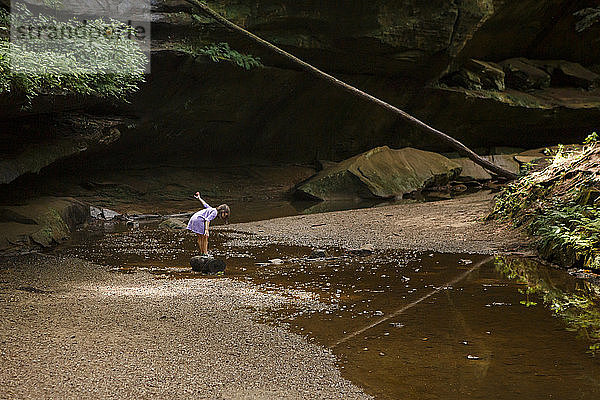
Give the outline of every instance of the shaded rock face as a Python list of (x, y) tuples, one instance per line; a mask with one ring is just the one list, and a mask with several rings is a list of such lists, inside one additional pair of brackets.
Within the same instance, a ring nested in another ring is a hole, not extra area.
[[(495, 10), (491, 0), (465, 0), (458, 2), (450, 2), (442, 0), (364, 0), (337, 2), (280, 0), (257, 1), (219, 0), (208, 2), (213, 8), (229, 19), (311, 61), (327, 70), (350, 74), (372, 74), (397, 75), (402, 74), (427, 80), (436, 75), (445, 68), (448, 59), (456, 56), (471, 36)], [(154, 1), (158, 28), (154, 33), (157, 40), (167, 39), (173, 23), (180, 27), (193, 24), (190, 18), (178, 11), (194, 12), (179, 0), (172, 1)], [(225, 33), (209, 19), (202, 24), (205, 31), (212, 30), (218, 37), (236, 40)]]
[[(578, 142), (600, 124), (600, 93), (596, 89), (582, 94), (578, 87), (592, 88), (595, 80), (565, 61), (588, 67), (600, 63), (599, 23), (582, 33), (575, 32), (576, 10), (598, 4), (594, 1), (547, 0), (463, 0), (459, 2), (415, 0), (333, 2), (278, 0), (220, 0), (209, 2), (219, 12), (239, 24), (345, 80), (405, 110), (473, 147), (512, 145), (536, 147), (559, 142)], [(339, 161), (378, 146), (411, 147), (440, 151), (448, 150), (441, 143), (378, 108), (304, 74), (277, 57), (267, 53), (203, 17), (194, 18), (191, 6), (182, 0), (154, 0), (152, 73), (142, 91), (132, 98), (130, 105), (93, 104), (89, 101), (50, 105), (36, 104), (30, 113), (6, 112), (6, 98), (0, 97), (0, 117), (10, 119), (10, 130), (0, 130), (0, 139), (11, 149), (9, 157), (3, 157), (0, 175), (5, 183), (72, 155), (87, 157), (87, 164), (118, 168), (137, 160), (171, 162), (187, 159), (199, 166), (264, 162), (310, 162), (320, 159)], [(36, 135), (35, 128), (20, 136), (25, 117), (41, 118), (42, 125), (63, 109), (108, 120), (108, 115), (129, 115), (136, 120), (116, 127), (120, 134), (100, 147), (87, 140), (89, 126), (79, 126), (76, 136)], [(266, 68), (247, 71), (226, 63), (215, 63), (177, 51), (187, 39), (200, 37), (202, 43), (230, 42), (232, 48), (261, 57)], [(503, 64), (499, 69), (495, 62), (518, 59), (561, 60), (559, 66), (535, 66), (518, 85)], [(439, 87), (433, 82), (456, 73), (462, 83)], [(92, 154), (88, 150), (104, 148), (109, 150)], [(547, 87), (547, 75), (552, 77), (552, 88)]]
[[(494, 63), (510, 57), (529, 56), (529, 50), (546, 41), (557, 25), (576, 42), (585, 42), (589, 46), (574, 52), (574, 46), (563, 44), (545, 52), (543, 57), (589, 63), (600, 63), (600, 45), (594, 41), (596, 30), (577, 35), (571, 10), (575, 6), (567, 1), (469, 1), (453, 2), (404, 0), (391, 2), (361, 1), (346, 3), (275, 1), (211, 1), (212, 6), (230, 19), (352, 84), (403, 108), (473, 147), (517, 144), (527, 147), (537, 147), (556, 142), (580, 141), (596, 126), (600, 112), (597, 94), (575, 95), (569, 91), (546, 93), (540, 98), (514, 90), (501, 95), (489, 94), (484, 91), (503, 91), (505, 70)], [(190, 17), (190, 8), (183, 1), (159, 1), (155, 3), (156, 27), (153, 34), (159, 47), (167, 48), (179, 37), (192, 36), (199, 31), (207, 42), (228, 41), (233, 48), (261, 56), (266, 67), (248, 72), (227, 64), (214, 64), (202, 58), (192, 59), (174, 51), (162, 51), (154, 54), (151, 80), (133, 103), (133, 114), (142, 116), (136, 128), (123, 134), (122, 155), (136, 143), (151, 158), (185, 157), (186, 150), (207, 149), (202, 155), (190, 155), (207, 164), (260, 160), (310, 162), (316, 159), (339, 161), (374, 147), (386, 145), (397, 148), (411, 146), (429, 150), (447, 150), (436, 140), (382, 110), (295, 70), (283, 60), (264, 52), (206, 19), (194, 23)], [(466, 91), (426, 86), (445, 75), (462, 67), (474, 78)], [(597, 48), (598, 52), (590, 58), (590, 52)]]
[(97, 117), (67, 113), (52, 120), (40, 123), (39, 118), (24, 117), (21, 121), (8, 120), (6, 124), (0, 121), (2, 131), (1, 138), (2, 158), (0, 162), (0, 184), (8, 184), (20, 176), (29, 173), (37, 173), (45, 167), (63, 159), (75, 156), (85, 152), (98, 150), (109, 147), (119, 140), (121, 134), (120, 130), (124, 125), (124, 117)]
[(536, 61), (531, 61), (531, 63), (546, 71), (551, 77), (551, 85), (556, 86), (561, 86), (581, 88), (588, 90), (594, 89), (600, 82), (600, 75), (597, 74), (585, 68), (581, 64), (560, 60), (538, 60)]
[[(311, 61), (327, 70), (350, 74), (363, 73), (420, 76), (426, 80), (436, 79), (452, 59), (465, 60), (469, 58), (499, 60), (520, 56), (543, 59), (563, 59), (590, 65), (598, 62), (600, 45), (596, 39), (599, 28), (595, 27), (584, 33), (578, 33), (574, 27), (578, 19), (572, 14), (581, 9), (598, 5), (594, 0), (573, 1), (567, 0), (465, 0), (454, 2), (439, 0), (362, 0), (339, 2), (279, 0), (217, 0), (208, 2), (215, 9), (231, 20)], [(179, 0), (158, 0), (153, 2), (155, 14), (154, 39), (167, 40), (173, 37), (174, 28), (179, 27), (181, 33), (195, 22), (188, 14), (194, 12), (192, 7)], [(201, 30), (235, 42), (235, 38), (224, 33), (223, 29), (208, 19), (202, 19)]]
[[(104, 156), (108, 159), (115, 156), (130, 162), (131, 149), (136, 149), (136, 157), (177, 161), (186, 158), (201, 166), (213, 166), (221, 163), (260, 162), (310, 162), (321, 159), (339, 161), (374, 147), (387, 145), (396, 148), (409, 146), (436, 151), (449, 150), (436, 140), (377, 107), (296, 71), (271, 67), (247, 71), (228, 64), (216, 64), (201, 58), (195, 60), (174, 52), (163, 52), (155, 54), (150, 82), (131, 105), (133, 114), (141, 116), (134, 129), (123, 131), (120, 143)], [(580, 142), (600, 120), (600, 92), (583, 93), (574, 89), (562, 88), (539, 96), (512, 90), (468, 90), (434, 87), (424, 88), (412, 82), (381, 76), (340, 76), (356, 85), (394, 104), (405, 105), (405, 109), (423, 120), (474, 147), (513, 145), (539, 147), (553, 143)], [(502, 70), (498, 72), (497, 84), (501, 85)]]
[(494, 63), (471, 59), (463, 65), (460, 70), (450, 75), (442, 80), (453, 86), (458, 86), (473, 90), (483, 89), (504, 91), (505, 87), (505, 74), (501, 66)]
[(536, 89), (542, 89), (550, 87), (551, 81), (551, 76), (542, 69), (530, 63), (529, 60), (522, 58), (516, 58), (503, 61), (499, 64), (503, 67), (506, 74), (506, 83), (508, 87), (524, 91), (528, 91)]
[(571, 1), (566, 0), (494, 0), (494, 13), (479, 29), (465, 45), (460, 55), (461, 59), (475, 58), (498, 61), (516, 57), (524, 57), (532, 59), (562, 59), (586, 65), (598, 64), (600, 55), (600, 43), (597, 39), (600, 31), (598, 24), (583, 32), (579, 32), (574, 28), (579, 19), (574, 13), (585, 8), (599, 6), (596, 0)]
[(320, 200), (333, 200), (353, 198), (386, 198), (399, 197), (403, 195), (433, 184), (444, 184), (459, 175), (461, 170), (459, 165), (438, 154), (409, 148), (394, 150), (384, 146), (369, 151), (341, 162), (337, 165), (322, 171), (306, 182), (299, 185), (296, 192), (296, 196)]
[(551, 86), (558, 87), (567, 87), (580, 88), (588, 90), (594, 89), (600, 82), (600, 75), (586, 68), (579, 64), (562, 60), (530, 60), (523, 58), (504, 60), (500, 64), (504, 69), (506, 73), (507, 85), (514, 89), (527, 91), (537, 89), (544, 89)]

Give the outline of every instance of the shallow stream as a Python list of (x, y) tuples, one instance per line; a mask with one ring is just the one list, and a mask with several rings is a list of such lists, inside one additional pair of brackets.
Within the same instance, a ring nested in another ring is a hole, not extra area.
[[(343, 375), (381, 399), (446, 399), (450, 398), (501, 399), (527, 398), (600, 399), (600, 359), (589, 352), (600, 325), (600, 312), (594, 286), (531, 260), (462, 254), (444, 254), (383, 251), (360, 257), (350, 255), (338, 249), (327, 249), (331, 257), (309, 260), (311, 249), (270, 244), (240, 247), (233, 246), (226, 231), (211, 235), (211, 250), (216, 257), (227, 257), (228, 268), (225, 277), (250, 281), (265, 291), (281, 293), (288, 289), (299, 289), (316, 295), (329, 307), (319, 312), (294, 308), (273, 310), (263, 317), (267, 323), (284, 324), (291, 330), (331, 349), (338, 357)], [(195, 237), (187, 232), (159, 230), (152, 224), (134, 228), (116, 224), (81, 230), (55, 252), (111, 266), (116, 273), (152, 273), (159, 279), (221, 279), (189, 272), (189, 256), (196, 251)]]

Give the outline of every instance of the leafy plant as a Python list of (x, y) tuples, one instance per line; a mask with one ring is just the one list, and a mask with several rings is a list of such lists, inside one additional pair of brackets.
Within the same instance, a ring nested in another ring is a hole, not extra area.
[(209, 57), (214, 62), (219, 62), (224, 61), (229, 62), (248, 70), (255, 68), (264, 67), (259, 58), (248, 54), (244, 54), (230, 48), (229, 43), (221, 43), (217, 44), (210, 44), (198, 49), (194, 44), (188, 44), (179, 46), (179, 49), (195, 56), (203, 55)]
[[(144, 79), (144, 67), (148, 59), (134, 40), (128, 39), (126, 34), (131, 27), (114, 20), (107, 21), (98, 19), (87, 22), (86, 29), (106, 33), (91, 40), (67, 39), (61, 38), (60, 47), (44, 41), (44, 39), (28, 38), (28, 43), (10, 42), (7, 37), (0, 37), (0, 93), (25, 98), (25, 107), (29, 107), (34, 97), (41, 95), (60, 95), (71, 94), (109, 98), (126, 101), (127, 95), (137, 90)], [(11, 23), (20, 24), (27, 23), (56, 32), (71, 29), (73, 21), (63, 22), (46, 15), (34, 15), (24, 6), (9, 16), (5, 11), (0, 16), (0, 20), (5, 29)]]
[(595, 132), (592, 132), (591, 134), (587, 136), (583, 143), (586, 145), (590, 145), (595, 143), (599, 141), (600, 140), (600, 136)]
[(558, 146), (549, 165), (541, 170), (527, 174), (509, 185), (505, 189), (495, 200), (495, 208), (491, 216), (510, 220), (517, 226), (523, 226), (535, 239), (540, 253), (548, 259), (566, 266), (576, 265), (592, 269), (600, 269), (600, 211), (598, 207), (600, 196), (600, 169), (595, 160), (600, 156), (600, 146), (597, 142), (598, 136), (594, 131), (585, 141), (586, 145), (576, 150), (562, 146)]
[(519, 292), (526, 295), (526, 299), (525, 300), (521, 300), (520, 303), (521, 304), (527, 307), (536, 306), (537, 302), (532, 301), (529, 299), (529, 295), (536, 292), (535, 291), (534, 289), (530, 287), (526, 287), (528, 288), (524, 290), (520, 289), (519, 288)]
[(218, 44), (212, 44), (200, 50), (201, 53), (209, 57), (213, 62), (228, 61), (249, 70), (255, 67), (261, 67), (260, 59), (248, 54), (243, 54), (231, 49), (228, 43), (220, 43)]
[(575, 27), (576, 31), (581, 33), (588, 29), (595, 24), (600, 21), (600, 7), (591, 7), (576, 11), (573, 15), (581, 19), (576, 23)]

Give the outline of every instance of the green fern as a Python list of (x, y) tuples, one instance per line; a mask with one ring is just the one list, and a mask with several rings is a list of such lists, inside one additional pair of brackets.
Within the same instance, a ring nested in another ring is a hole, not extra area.
[(575, 27), (576, 31), (580, 33), (592, 27), (592, 26), (600, 21), (600, 7), (593, 8), (587, 8), (577, 11), (573, 15), (581, 19), (576, 23)]
[(541, 254), (552, 261), (569, 266), (575, 264), (592, 269), (600, 269), (600, 210), (598, 201), (600, 190), (600, 181), (596, 177), (597, 166), (594, 161), (600, 151), (597, 141), (598, 137), (594, 132), (585, 140), (586, 146), (577, 151), (569, 150), (564, 146), (559, 146), (553, 157), (552, 163), (543, 170), (524, 176), (509, 185), (495, 198), (495, 207), (491, 216), (509, 220), (517, 226), (522, 226), (534, 237)]
[(210, 60), (214, 62), (219, 62), (223, 61), (232, 63), (247, 70), (263, 67), (259, 57), (247, 54), (244, 54), (230, 48), (228, 43), (209, 44), (199, 49), (194, 45), (190, 43), (178, 46), (179, 49), (195, 56), (201, 55), (209, 57)]

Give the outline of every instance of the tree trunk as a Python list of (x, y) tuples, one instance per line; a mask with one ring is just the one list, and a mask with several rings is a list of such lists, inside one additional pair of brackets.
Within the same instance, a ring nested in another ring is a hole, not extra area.
[(303, 70), (347, 91), (361, 98), (365, 99), (382, 107), (407, 120), (414, 125), (424, 130), (438, 139), (455, 149), (460, 153), (465, 155), (475, 163), (493, 173), (511, 180), (517, 177), (515, 174), (481, 157), (457, 140), (442, 132), (430, 126), (400, 109), (352, 86), (322, 71), (237, 25), (231, 22), (210, 8), (206, 3), (195, 0), (184, 0), (188, 3), (192, 5), (214, 19), (219, 23), (237, 32), (256, 43), (275, 53), (280, 55), (293, 63)]

